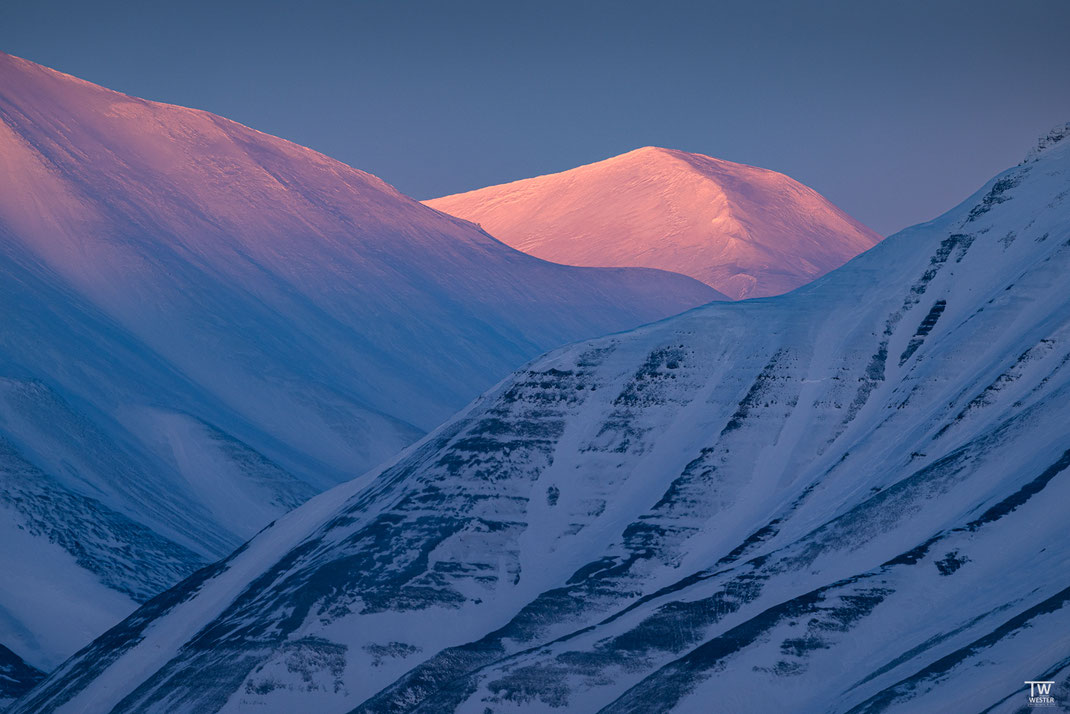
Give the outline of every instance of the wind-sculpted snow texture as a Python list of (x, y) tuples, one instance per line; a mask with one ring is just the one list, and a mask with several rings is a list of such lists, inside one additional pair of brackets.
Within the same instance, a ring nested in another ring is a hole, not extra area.
[(232, 550), (268, 523), (316, 493), (366, 471), (414, 441), (529, 359), (553, 347), (663, 318), (721, 296), (694, 279), (654, 270), (592, 270), (553, 265), (508, 248), (470, 224), (431, 210), (375, 178), (311, 151), (204, 112), (132, 98), (0, 53), (0, 415), (0, 642), (33, 667), (47, 671), (151, 597)]
[(382, 470), (320, 496), (255, 537), (245, 550), (165, 593), (64, 665), (13, 708), (12, 712), (530, 712), (792, 711), (817, 712), (1017, 711), (1027, 703), (1026, 680), (1054, 680), (1056, 702), (1070, 699), (1070, 552), (1065, 505), (1070, 492), (1070, 141), (1053, 143), (942, 218), (899, 234), (814, 284), (781, 298), (714, 304), (638, 330), (568, 347), (528, 365)]
[(68, 662), (14, 707), (12, 712), (490, 712), (819, 711), (823, 712), (1016, 711), (1027, 702), (1023, 680), (1054, 680), (1056, 701), (1070, 700), (1070, 553), (1065, 506), (1070, 494), (1070, 142), (1049, 142), (1044, 151), (995, 179), (964, 204), (934, 222), (905, 231), (810, 286), (782, 298), (713, 304), (638, 330), (568, 347), (530, 364), (383, 469), (322, 495), (265, 530), (246, 549), (161, 596)]
[(534, 256), (565, 264), (592, 266), (642, 266), (670, 270), (695, 277), (735, 299), (777, 295), (806, 284), (873, 246), (881, 238), (811, 189), (780, 173), (692, 153), (655, 147), (645, 147), (609, 159), (551, 175), (541, 176), (425, 201), (429, 206), (477, 223), (503, 241)]

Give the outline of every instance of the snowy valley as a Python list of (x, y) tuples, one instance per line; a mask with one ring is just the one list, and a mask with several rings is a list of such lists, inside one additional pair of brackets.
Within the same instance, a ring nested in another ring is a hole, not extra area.
[(385, 712), (682, 711), (801, 711), (810, 712), (1019, 711), (1024, 680), (1053, 680), (1060, 698), (1070, 692), (1070, 545), (1066, 538), (1070, 456), (1070, 142), (1064, 129), (1044, 141), (1040, 150), (937, 220), (903, 231), (809, 285), (784, 296), (707, 305), (654, 324), (561, 348), (525, 366), (389, 463), (315, 498), (281, 518), (231, 555), (160, 595), (57, 669), (10, 712)]

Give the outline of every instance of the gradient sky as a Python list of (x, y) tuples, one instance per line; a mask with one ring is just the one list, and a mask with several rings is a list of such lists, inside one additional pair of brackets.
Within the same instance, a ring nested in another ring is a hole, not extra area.
[(775, 169), (806, 183), (882, 234), (934, 217), (966, 197), (995, 173), (1020, 161), (1040, 133), (1070, 119), (1070, 3), (1065, 0), (841, 2), (507, 1), (194, 1), (166, 3), (105, 0), (6, 0), (0, 4), (0, 49), (126, 93), (211, 111), (303, 144), (380, 176), (411, 196), (427, 198), (574, 167), (646, 145), (667, 146)]

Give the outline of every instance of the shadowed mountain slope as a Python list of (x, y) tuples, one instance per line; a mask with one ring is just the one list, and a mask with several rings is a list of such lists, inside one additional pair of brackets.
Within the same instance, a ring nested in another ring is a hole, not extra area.
[(0, 53), (0, 354), (0, 530), (3, 534), (0, 641), (36, 668), (51, 668), (144, 601), (209, 561), (224, 555), (278, 516), (318, 492), (367, 470), (418, 438), (521, 364), (551, 347), (647, 323), (720, 296), (691, 278), (654, 270), (592, 270), (553, 265), (516, 251), (463, 222), (425, 207), (376, 178), (309, 150), (204, 112), (133, 98)]

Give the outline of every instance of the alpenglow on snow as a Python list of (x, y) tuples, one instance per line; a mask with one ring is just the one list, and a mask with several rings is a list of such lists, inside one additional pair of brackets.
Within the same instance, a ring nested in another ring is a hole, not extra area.
[(815, 279), (876, 244), (881, 238), (807, 186), (777, 172), (686, 152), (655, 147), (646, 147), (608, 159), (562, 172), (425, 201), (427, 205), (474, 222), (513, 247), (554, 262), (588, 266), (643, 266), (675, 271), (699, 279), (735, 299), (770, 296), (790, 291)]

